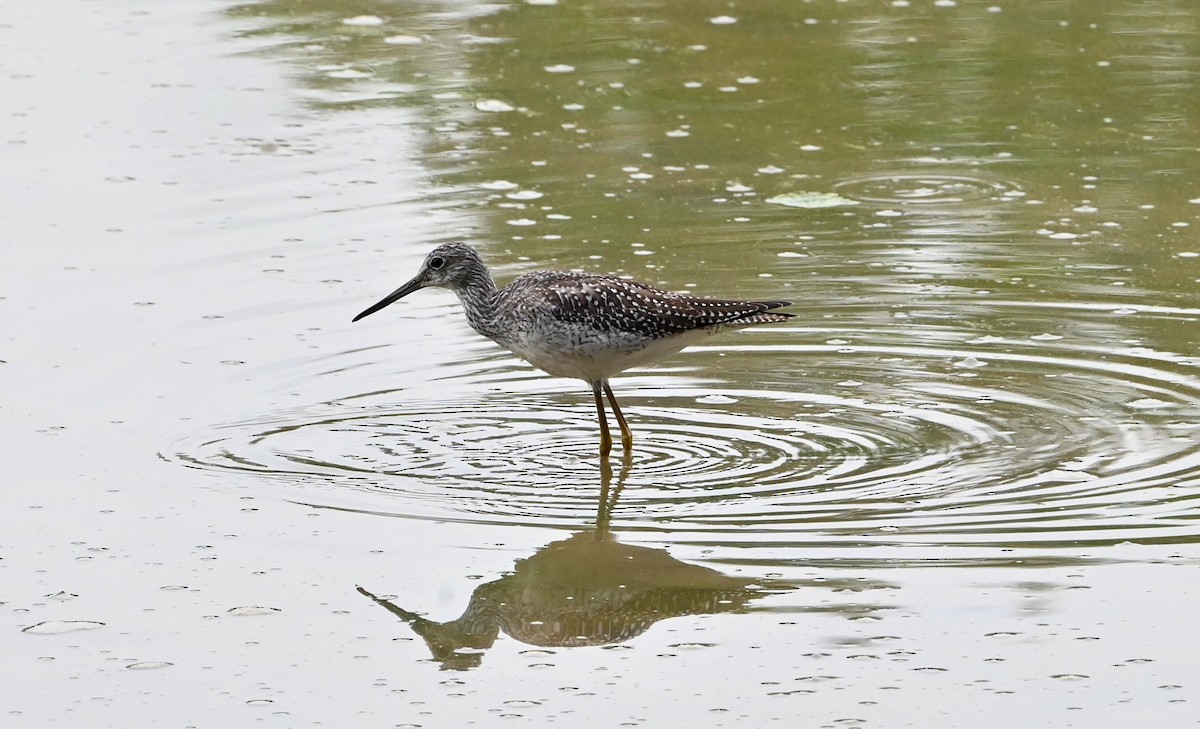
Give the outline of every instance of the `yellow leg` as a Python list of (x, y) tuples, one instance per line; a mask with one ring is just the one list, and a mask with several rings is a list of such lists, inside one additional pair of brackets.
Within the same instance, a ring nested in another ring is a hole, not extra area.
[(633, 440), (632, 432), (627, 423), (619, 407), (616, 399), (606, 379), (601, 382), (621, 431), (622, 446), (627, 458), (631, 455)]
[(600, 453), (601, 459), (607, 459), (612, 449), (612, 440), (606, 418), (605, 410), (601, 392), (601, 382), (593, 382), (592, 386), (598, 417), (600, 429)]

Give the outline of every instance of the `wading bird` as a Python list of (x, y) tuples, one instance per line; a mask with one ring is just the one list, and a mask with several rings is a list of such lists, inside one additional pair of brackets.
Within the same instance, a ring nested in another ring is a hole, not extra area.
[(355, 322), (424, 287), (450, 288), (461, 301), (471, 328), (551, 375), (581, 379), (591, 386), (599, 420), (601, 457), (607, 459), (613, 447), (601, 392), (606, 396), (619, 425), (626, 459), (632, 454), (632, 434), (608, 382), (610, 377), (625, 370), (654, 362), (718, 332), (760, 324), (786, 321), (794, 315), (771, 311), (791, 304), (786, 301), (739, 301), (707, 299), (664, 291), (639, 282), (612, 276), (573, 272), (535, 271), (520, 276), (499, 290), (476, 249), (455, 241), (436, 247), (426, 258), (415, 277), (353, 318)]

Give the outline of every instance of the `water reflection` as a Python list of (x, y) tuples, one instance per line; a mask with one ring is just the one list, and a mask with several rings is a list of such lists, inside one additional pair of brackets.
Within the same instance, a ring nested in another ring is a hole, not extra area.
[(479, 666), (484, 653), (492, 647), (500, 632), (523, 643), (546, 648), (608, 645), (626, 642), (650, 629), (655, 623), (675, 617), (745, 611), (753, 600), (792, 588), (780, 583), (757, 584), (748, 579), (726, 575), (710, 568), (677, 560), (664, 549), (624, 544), (609, 530), (612, 512), (626, 484), (629, 468), (622, 468), (615, 487), (610, 489), (612, 470), (606, 466), (603, 470), (595, 526), (544, 546), (534, 554), (518, 561), (510, 574), (475, 589), (463, 614), (454, 620), (436, 623), (359, 587), (358, 591), (406, 622), (424, 639), (433, 656), (444, 668), (459, 670)]

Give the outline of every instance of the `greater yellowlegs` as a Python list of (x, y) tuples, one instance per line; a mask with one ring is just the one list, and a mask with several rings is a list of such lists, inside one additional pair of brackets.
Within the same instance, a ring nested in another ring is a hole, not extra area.
[(608, 378), (627, 369), (655, 362), (719, 331), (787, 320), (794, 315), (770, 311), (791, 304), (786, 301), (739, 301), (707, 299), (664, 291), (639, 282), (611, 276), (572, 272), (538, 271), (524, 274), (499, 290), (476, 249), (458, 242), (439, 245), (426, 258), (415, 277), (352, 319), (356, 322), (419, 289), (432, 286), (451, 289), (461, 301), (470, 327), (551, 375), (582, 379), (591, 385), (599, 420), (601, 458), (608, 458), (612, 445), (602, 395), (606, 395), (619, 425), (625, 457), (630, 456), (633, 436), (609, 385)]

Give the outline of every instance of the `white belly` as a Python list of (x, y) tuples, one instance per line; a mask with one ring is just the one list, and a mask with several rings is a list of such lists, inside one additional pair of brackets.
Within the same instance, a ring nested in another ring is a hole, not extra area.
[(623, 335), (601, 338), (592, 330), (581, 327), (562, 330), (549, 339), (530, 332), (507, 344), (513, 352), (536, 367), (556, 376), (576, 378), (591, 382), (605, 379), (625, 370), (660, 360), (710, 336), (710, 331), (695, 330), (667, 337), (649, 340), (637, 335)]

